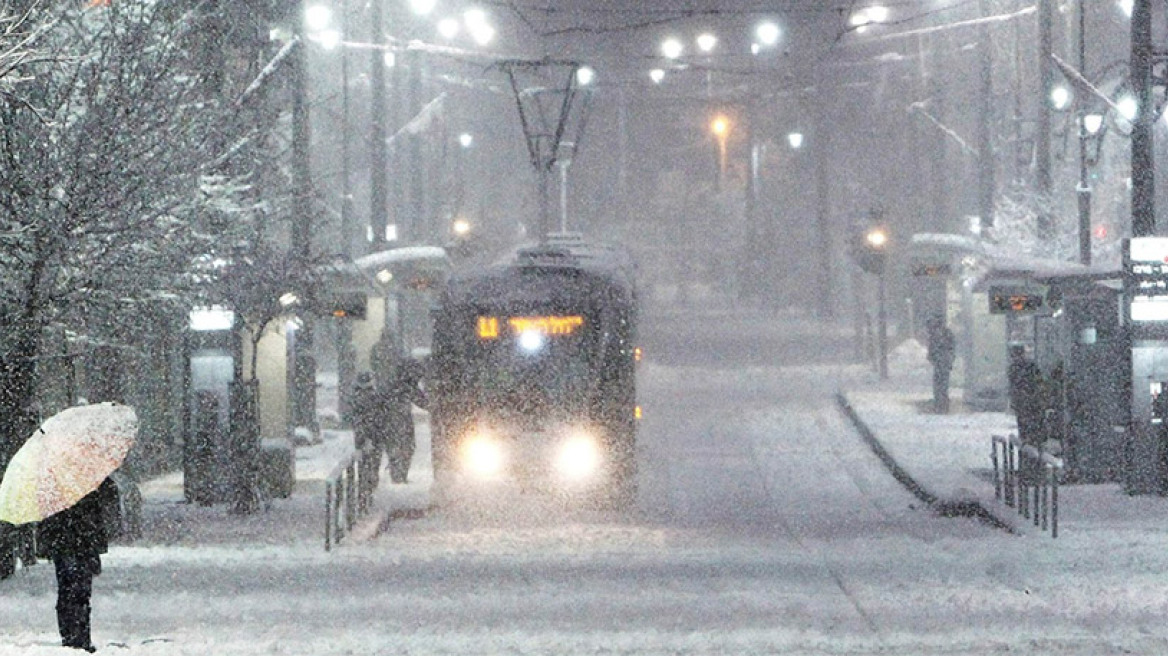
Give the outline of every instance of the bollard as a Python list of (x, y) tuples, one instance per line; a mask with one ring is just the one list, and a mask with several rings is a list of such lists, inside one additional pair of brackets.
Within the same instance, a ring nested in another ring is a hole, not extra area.
[(993, 470), (993, 481), (996, 501), (1002, 501), (1003, 497), (1001, 478), (999, 470), (998, 449), (998, 445), (1000, 440), (1000, 436), (994, 435), (991, 442), (991, 454), (990, 454)]
[(331, 550), (331, 546), (332, 532), (331, 528), (332, 520), (332, 507), (333, 487), (331, 481), (326, 481), (325, 488), (325, 548), (326, 552)]

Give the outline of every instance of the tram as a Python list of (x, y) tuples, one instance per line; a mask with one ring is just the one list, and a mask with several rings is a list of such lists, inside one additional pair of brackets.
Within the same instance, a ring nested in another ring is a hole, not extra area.
[(435, 308), (430, 381), (433, 461), (436, 480), (509, 480), (555, 490), (589, 489), (614, 493), (612, 498), (628, 500), (635, 493), (636, 405), (635, 367), (640, 352), (635, 348), (637, 305), (633, 266), (625, 251), (573, 239), (552, 240), (541, 246), (521, 249), (499, 265), (452, 275)]

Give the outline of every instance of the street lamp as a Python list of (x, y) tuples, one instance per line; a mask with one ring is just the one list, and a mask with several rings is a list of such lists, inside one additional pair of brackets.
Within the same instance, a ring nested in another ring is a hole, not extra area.
[(495, 28), (489, 23), (486, 12), (479, 8), (472, 8), (464, 12), (464, 19), (467, 29), (475, 43), (481, 46), (487, 46), (493, 39), (496, 32)]
[(450, 16), (439, 21), (436, 27), (440, 36), (447, 40), (454, 39), (460, 31), (461, 26), (458, 20)]
[(871, 25), (887, 22), (889, 15), (889, 10), (886, 6), (878, 5), (868, 6), (852, 13), (849, 19), (849, 25), (858, 33), (863, 33)]
[(684, 52), (684, 46), (680, 40), (671, 36), (661, 43), (661, 53), (668, 59), (675, 60), (681, 57)]
[(325, 31), (329, 29), (332, 21), (332, 11), (330, 7), (323, 5), (313, 5), (305, 8), (304, 21), (305, 27), (309, 33), (317, 33)]
[(715, 183), (715, 190), (720, 193), (722, 189), (723, 179), (725, 173), (727, 154), (727, 141), (731, 127), (731, 123), (725, 115), (719, 114), (713, 118), (710, 124), (710, 130), (717, 140), (718, 144), (717, 163)]
[[(878, 372), (881, 379), (888, 379), (888, 352), (886, 286), (886, 264), (887, 252), (890, 240), (888, 231), (882, 225), (873, 225), (864, 232), (860, 261), (861, 267), (866, 271), (877, 275), (878, 291)], [(873, 210), (873, 218), (878, 220), (883, 217), (881, 210)]]
[(781, 35), (781, 29), (776, 23), (769, 21), (758, 24), (755, 30), (755, 35), (758, 45), (762, 47), (772, 47), (777, 44)]
[(436, 5), (436, 0), (410, 0), (409, 3), (411, 9), (415, 15), (422, 16), (429, 15), (434, 9)]
[(578, 69), (576, 73), (578, 84), (582, 87), (591, 85), (595, 79), (595, 70), (587, 66), (583, 66)]
[(797, 150), (801, 148), (804, 142), (804, 135), (800, 132), (796, 131), (788, 133), (787, 140), (789, 145), (792, 149)]

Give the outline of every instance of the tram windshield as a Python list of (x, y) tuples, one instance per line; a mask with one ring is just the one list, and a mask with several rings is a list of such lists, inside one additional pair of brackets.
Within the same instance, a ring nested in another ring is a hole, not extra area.
[(480, 402), (491, 406), (529, 410), (535, 408), (569, 408), (585, 400), (593, 375), (596, 337), (591, 320), (583, 313), (558, 313), (482, 314), (473, 317), (473, 330), (470, 347), (464, 354), (465, 369), (458, 384), (466, 389), (473, 389)]

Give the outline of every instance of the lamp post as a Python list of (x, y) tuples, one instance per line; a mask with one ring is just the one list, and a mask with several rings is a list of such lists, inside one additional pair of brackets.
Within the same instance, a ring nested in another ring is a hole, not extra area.
[(702, 33), (696, 39), (696, 43), (700, 51), (706, 55), (706, 95), (708, 99), (713, 97), (712, 80), (712, 53), (718, 42), (716, 35), (709, 33)]
[[(340, 47), (341, 79), (341, 171), (342, 185), (340, 215), (340, 255), (347, 260), (352, 260), (354, 241), (353, 204), (351, 180), (351, 112), (349, 82), (350, 78), (348, 50), (341, 41), (349, 36), (349, 11), (347, 0), (340, 0), (340, 32), (332, 29), (332, 11), (321, 5), (310, 7), (306, 13), (309, 29), (317, 31), (321, 45), (328, 51)], [(352, 327), (349, 319), (337, 319), (335, 328), (338, 374), (338, 413), (343, 423), (348, 425), (350, 410), (350, 390), (356, 374), (356, 359), (352, 341)]]
[[(886, 253), (889, 239), (887, 231), (883, 227), (875, 226), (866, 231), (863, 238), (865, 251), (864, 256), (870, 264), (864, 268), (877, 275), (878, 289), (878, 332), (877, 336), (878, 346), (878, 372), (881, 379), (888, 379), (888, 353), (886, 295)], [(873, 211), (873, 217), (877, 219), (881, 218), (879, 211)]]
[(719, 114), (713, 118), (710, 124), (710, 130), (715, 137), (718, 144), (715, 181), (715, 192), (720, 193), (722, 189), (727, 157), (727, 141), (731, 126), (729, 119), (725, 115)]
[[(388, 229), (388, 194), (386, 174), (388, 162), (387, 126), (388, 104), (386, 85), (386, 54), (381, 50), (373, 47), (370, 51), (370, 144), (370, 185), (369, 200), (370, 252), (384, 250)], [(371, 43), (377, 44), (383, 41), (384, 8), (381, 0), (370, 2), (369, 25)]]
[[(307, 51), (302, 45), (292, 53), (291, 68), (293, 91), (292, 124), (292, 184), (299, 199), (292, 212), (290, 259), (295, 270), (302, 273), (310, 266), (311, 256), (312, 181), (310, 163), (311, 134), (309, 113)], [(311, 316), (304, 316), (296, 332), (294, 344), (288, 349), (292, 358), (290, 379), (292, 394), (290, 416), (293, 426), (304, 426), (317, 433), (315, 415), (316, 399), (315, 386), (316, 368), (313, 356), (313, 324)], [(301, 3), (297, 26), (298, 33), (304, 34), (307, 7)]]
[[(1079, 183), (1076, 190), (1078, 203), (1078, 230), (1080, 262), (1084, 265), (1090, 265), (1092, 260), (1091, 237), (1091, 206), (1092, 194), (1088, 172), (1087, 144), (1089, 132), (1087, 122), (1087, 111), (1084, 103), (1080, 103), (1078, 115), (1079, 147)], [(1085, 0), (1078, 0), (1078, 66), (1081, 73), (1086, 74), (1085, 19)]]

